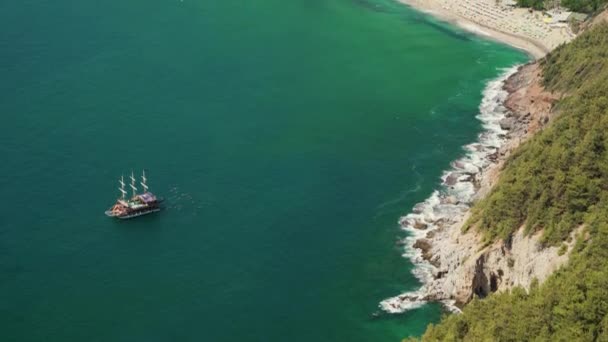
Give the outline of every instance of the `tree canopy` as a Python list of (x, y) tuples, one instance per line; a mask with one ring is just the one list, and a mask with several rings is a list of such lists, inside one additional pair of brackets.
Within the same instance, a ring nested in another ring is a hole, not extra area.
[[(590, 13), (595, 12), (608, 2), (608, 0), (561, 0), (560, 5), (572, 11)], [(521, 7), (532, 8), (537, 10), (541, 10), (549, 8), (555, 4), (555, 1), (551, 0), (517, 0), (517, 4)]]

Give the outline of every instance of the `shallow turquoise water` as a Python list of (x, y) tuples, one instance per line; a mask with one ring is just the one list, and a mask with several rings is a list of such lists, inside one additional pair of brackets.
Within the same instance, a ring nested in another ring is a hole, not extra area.
[[(431, 193), (449, 162), (463, 153), (461, 146), (474, 140), (481, 127), (475, 117), (485, 82), (499, 75), (500, 69), (526, 60), (526, 56), (502, 45), (485, 41), (386, 0), (268, 0), (255, 2), (195, 0), (27, 1), (0, 1), (0, 158), (0, 192), (5, 204), (0, 207), (0, 327), (3, 341), (394, 341), (423, 332), (428, 323), (438, 321), (442, 308), (433, 304), (401, 315), (370, 318), (380, 300), (419, 286), (395, 241), (403, 234), (398, 228), (397, 218)], [(167, 211), (128, 222), (109, 220), (102, 212), (115, 201), (118, 175), (146, 167), (152, 191), (167, 198)]]

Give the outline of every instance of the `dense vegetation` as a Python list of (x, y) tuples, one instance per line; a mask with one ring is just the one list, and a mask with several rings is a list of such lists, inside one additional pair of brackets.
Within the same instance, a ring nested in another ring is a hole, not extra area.
[(601, 8), (604, 3), (608, 2), (605, 0), (562, 0), (561, 5), (573, 11), (580, 12), (590, 13), (596, 11)]
[(576, 226), (584, 223), (584, 231), (578, 236), (568, 264), (550, 277), (544, 284), (532, 286), (529, 292), (518, 288), (508, 293), (494, 294), (482, 300), (476, 299), (465, 307), (462, 314), (448, 316), (438, 325), (429, 327), (422, 341), (590, 341), (595, 340), (608, 341), (608, 86), (608, 23), (583, 34), (572, 43), (556, 50), (544, 63), (544, 82), (548, 88), (567, 94), (558, 106), (560, 114), (547, 128), (522, 146), (510, 159), (495, 190), (475, 208), (475, 219), (490, 238), (506, 237), (526, 221), (529, 230), (544, 229), (545, 240), (550, 243), (560, 242)]
[(608, 34), (608, 26), (604, 25), (582, 35), (571, 44), (559, 48), (543, 61), (545, 87), (569, 95), (559, 103), (558, 109), (562, 114), (547, 128), (521, 147), (507, 162), (498, 184), (489, 196), (474, 207), (472, 216), (465, 229), (476, 226), (485, 233), (489, 242), (499, 238), (507, 240), (523, 224), (529, 233), (542, 229), (544, 241), (549, 244), (558, 244), (567, 237), (571, 230), (583, 223), (587, 213), (595, 211), (595, 207), (599, 202), (608, 200)]
[[(561, 6), (568, 8), (572, 11), (590, 13), (596, 11), (602, 7), (602, 5), (608, 2), (607, 0), (561, 0)], [(547, 8), (551, 8), (556, 2), (553, 0), (517, 0), (518, 6), (522, 7), (533, 8), (537, 10), (542, 10)]]

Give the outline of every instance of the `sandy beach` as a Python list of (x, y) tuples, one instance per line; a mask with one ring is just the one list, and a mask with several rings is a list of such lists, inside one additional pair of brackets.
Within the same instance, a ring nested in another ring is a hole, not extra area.
[(462, 28), (476, 34), (484, 36), (507, 44), (527, 52), (536, 59), (541, 58), (558, 46), (571, 40), (575, 37), (568, 27), (562, 26), (552, 26), (545, 23), (541, 12), (536, 11), (530, 12), (526, 9), (506, 7), (493, 0), (399, 0), (399, 1), (416, 9), (457, 25)]

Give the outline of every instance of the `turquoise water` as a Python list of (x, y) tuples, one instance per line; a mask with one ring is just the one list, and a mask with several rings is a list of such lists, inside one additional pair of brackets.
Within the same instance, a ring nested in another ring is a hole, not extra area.
[[(5, 203), (0, 208), (0, 326), (2, 341), (394, 341), (423, 332), (427, 324), (439, 320), (441, 308), (433, 303), (401, 315), (372, 318), (380, 300), (419, 286), (395, 241), (402, 235), (396, 220), (437, 187), (442, 170), (463, 153), (461, 146), (474, 140), (481, 127), (475, 117), (485, 82), (500, 74), (500, 69), (528, 59), (520, 52), (470, 35), (387, 0), (267, 0), (258, 2), (194, 0), (27, 1), (0, 1), (0, 157), (0, 193)], [(117, 177), (133, 169), (147, 168), (151, 190), (167, 199), (167, 209), (159, 214), (121, 223), (102, 215), (117, 197)]]

